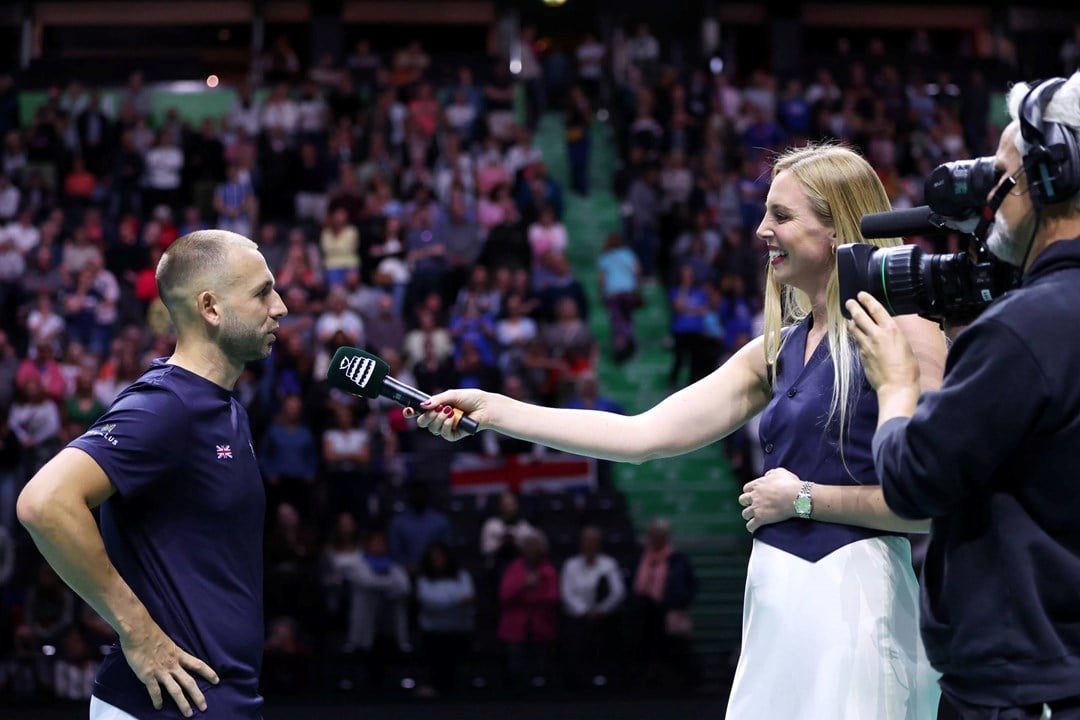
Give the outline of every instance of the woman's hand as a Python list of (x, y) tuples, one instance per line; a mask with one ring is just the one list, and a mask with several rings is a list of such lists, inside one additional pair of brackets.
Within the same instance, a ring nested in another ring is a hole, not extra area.
[(747, 521), (746, 526), (747, 530), (752, 533), (762, 526), (782, 521), (794, 517), (794, 502), (801, 488), (801, 481), (799, 477), (783, 468), (775, 468), (743, 486), (743, 493), (739, 496), (738, 503), (743, 507), (742, 516)]
[(425, 405), (428, 409), (419, 415), (411, 408), (405, 407), (402, 414), (407, 418), (416, 417), (418, 426), (426, 429), (433, 434), (454, 442), (465, 437), (469, 434), (456, 428), (456, 420), (455, 409), (477, 421), (483, 429), (491, 427), (491, 415), (489, 406), (493, 395), (480, 390), (470, 389), (468, 390), (451, 390), (432, 396)]

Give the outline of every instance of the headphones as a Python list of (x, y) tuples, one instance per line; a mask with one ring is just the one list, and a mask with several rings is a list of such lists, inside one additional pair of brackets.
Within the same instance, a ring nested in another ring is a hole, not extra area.
[(1040, 204), (1053, 204), (1067, 201), (1080, 190), (1080, 145), (1072, 129), (1059, 123), (1043, 121), (1043, 113), (1054, 95), (1066, 80), (1059, 77), (1040, 82), (1030, 87), (1021, 104), (1018, 119), (1023, 140), (1027, 143), (1028, 149), (1023, 158), (1023, 166), (1027, 173), (1030, 192), (1037, 209)]

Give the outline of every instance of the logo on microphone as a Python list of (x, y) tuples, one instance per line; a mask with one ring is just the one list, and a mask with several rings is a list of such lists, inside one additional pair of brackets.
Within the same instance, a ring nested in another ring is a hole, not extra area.
[(365, 388), (376, 367), (375, 361), (369, 358), (358, 357), (350, 358), (346, 357), (342, 359), (339, 368), (343, 373), (347, 377), (355, 383), (358, 387)]

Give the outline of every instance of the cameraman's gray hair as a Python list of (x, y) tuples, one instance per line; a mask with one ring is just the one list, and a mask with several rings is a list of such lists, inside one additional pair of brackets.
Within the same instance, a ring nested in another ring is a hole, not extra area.
[[(1043, 120), (1068, 126), (1080, 145), (1080, 71), (1073, 73), (1052, 97), (1043, 114)], [(1009, 88), (1007, 96), (1007, 104), (1010, 117), (1014, 120), (1019, 119), (1021, 104), (1032, 85), (1025, 82), (1019, 82)], [(1028, 150), (1028, 144), (1023, 138), (1019, 130), (1014, 137), (1014, 143), (1022, 158)], [(1071, 211), (1080, 211), (1080, 193), (1076, 193), (1068, 204)]]

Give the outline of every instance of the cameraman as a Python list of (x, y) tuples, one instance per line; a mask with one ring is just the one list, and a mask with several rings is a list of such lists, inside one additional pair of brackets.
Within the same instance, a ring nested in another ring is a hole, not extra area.
[(902, 518), (932, 518), (931, 538), (921, 580), (921, 629), (928, 657), (941, 676), (943, 698), (962, 719), (1080, 718), (1080, 383), (1080, 154), (1080, 72), (1058, 86), (1017, 84), (1008, 92), (1011, 123), (1005, 128), (993, 163), (1001, 178), (987, 200), (996, 213), (988, 247), (997, 257), (1024, 269), (1022, 286), (997, 300), (955, 338), (940, 390), (919, 395), (918, 367), (902, 333), (882, 305), (864, 292), (848, 302), (851, 330), (880, 403), (878, 427), (874, 440), (875, 463), (888, 506)]

